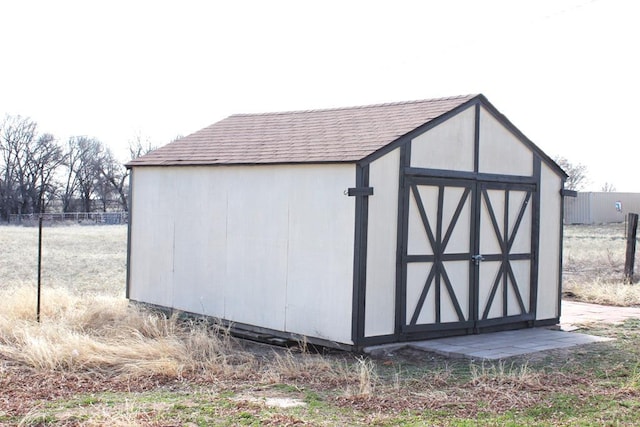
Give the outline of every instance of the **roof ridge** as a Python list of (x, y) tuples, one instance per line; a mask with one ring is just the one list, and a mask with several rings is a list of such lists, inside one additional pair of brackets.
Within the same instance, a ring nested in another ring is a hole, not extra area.
[(253, 113), (241, 113), (233, 114), (228, 117), (244, 117), (267, 116), (302, 114), (322, 112), (329, 112), (349, 110), (353, 110), (394, 106), (432, 102), (462, 99), (471, 99), (481, 94), (468, 94), (466, 95), (461, 95), (435, 98), (382, 103), (364, 105), (345, 107), (322, 108), (318, 109), (295, 110), (275, 112)]

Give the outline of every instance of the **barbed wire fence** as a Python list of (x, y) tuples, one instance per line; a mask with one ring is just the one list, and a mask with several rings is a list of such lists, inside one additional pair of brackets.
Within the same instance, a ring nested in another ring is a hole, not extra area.
[(11, 214), (9, 217), (9, 224), (16, 225), (38, 225), (40, 217), (48, 224), (55, 223), (85, 223), (110, 225), (125, 224), (128, 222), (129, 213), (124, 210), (119, 212), (77, 212), (55, 213), (45, 213), (41, 214), (37, 213), (29, 214)]

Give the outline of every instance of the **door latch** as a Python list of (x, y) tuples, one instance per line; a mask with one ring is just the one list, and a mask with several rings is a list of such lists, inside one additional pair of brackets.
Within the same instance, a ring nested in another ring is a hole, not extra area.
[(480, 254), (475, 255), (471, 256), (471, 260), (476, 264), (474, 265), (480, 265), (478, 264), (482, 261), (484, 261), (484, 256)]

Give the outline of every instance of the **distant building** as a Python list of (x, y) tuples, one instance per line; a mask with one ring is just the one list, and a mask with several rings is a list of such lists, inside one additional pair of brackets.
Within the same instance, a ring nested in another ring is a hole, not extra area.
[(577, 197), (567, 197), (564, 201), (564, 224), (599, 224), (624, 222), (625, 218), (628, 213), (640, 213), (640, 193), (606, 192), (578, 192)]

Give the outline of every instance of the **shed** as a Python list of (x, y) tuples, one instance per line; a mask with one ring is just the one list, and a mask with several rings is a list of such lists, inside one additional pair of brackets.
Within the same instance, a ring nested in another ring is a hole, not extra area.
[(127, 297), (133, 301), (216, 318), (234, 328), (266, 336), (299, 339), (340, 348), (359, 349), (366, 345), (556, 324), (560, 316), (564, 171), (506, 119), (482, 94), (347, 108), (274, 113), (234, 115), (131, 161), (131, 210), (128, 246)]

